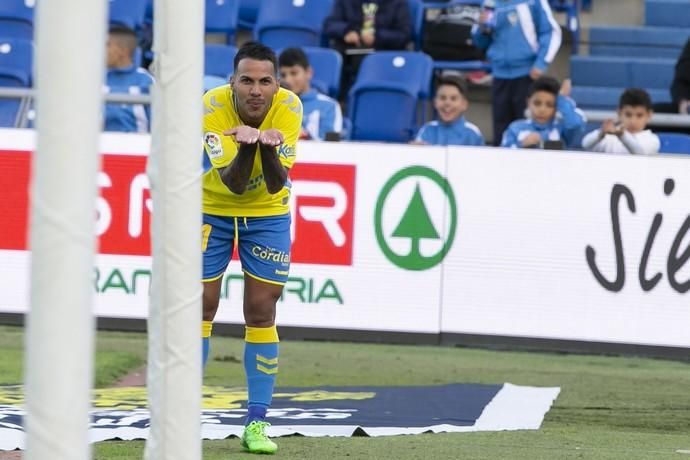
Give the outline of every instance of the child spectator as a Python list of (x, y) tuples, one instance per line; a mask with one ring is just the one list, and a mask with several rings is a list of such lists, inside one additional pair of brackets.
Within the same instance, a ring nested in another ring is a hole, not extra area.
[(469, 104), (467, 97), (467, 87), (464, 81), (455, 77), (443, 77), (439, 82), (433, 103), (439, 119), (425, 124), (419, 131), (414, 142), (423, 144), (444, 145), (484, 145), (484, 138), (477, 126), (465, 120), (464, 114)]
[(530, 87), (527, 98), (528, 118), (512, 122), (504, 133), (501, 146), (515, 148), (527, 148), (532, 147), (543, 148), (545, 141), (561, 141), (564, 147), (572, 148), (578, 146), (585, 126), (586, 120), (584, 115), (576, 106), (574, 101), (569, 97), (570, 87), (570, 81), (566, 80), (562, 87), (556, 79), (546, 76), (542, 76), (535, 80)]
[(300, 138), (305, 139), (324, 140), (328, 132), (341, 133), (343, 125), (342, 112), (337, 101), (319, 92), (311, 87), (311, 80), (313, 76), (313, 70), (304, 51), (299, 48), (287, 48), (279, 55), (279, 69), (282, 81), (285, 86), (299, 96), (303, 106), (302, 132)]
[(513, 121), (523, 117), (528, 89), (532, 82), (546, 72), (560, 48), (562, 36), (560, 27), (555, 20), (547, 0), (483, 0), (479, 24), (473, 27), (473, 40), (478, 47), (487, 50), (487, 57), (491, 65), (493, 78), (491, 95), (492, 99), (493, 144), (498, 145), (506, 127)]
[(652, 115), (652, 105), (650, 96), (645, 90), (637, 88), (625, 89), (619, 100), (618, 123), (609, 118), (603, 122), (600, 128), (589, 133), (583, 138), (582, 145), (583, 149), (598, 152), (624, 154), (655, 154), (659, 152), (660, 146), (660, 141), (657, 135), (645, 128)]
[[(107, 74), (106, 78), (107, 92), (112, 93), (147, 94), (153, 82), (151, 75), (144, 69), (137, 66), (134, 62), (134, 56), (137, 46), (137, 38), (134, 31), (124, 26), (112, 26), (109, 31), (106, 53), (107, 63)], [(136, 132), (149, 132), (149, 108), (141, 104), (108, 103), (105, 107), (105, 123), (104, 130), (109, 131)]]

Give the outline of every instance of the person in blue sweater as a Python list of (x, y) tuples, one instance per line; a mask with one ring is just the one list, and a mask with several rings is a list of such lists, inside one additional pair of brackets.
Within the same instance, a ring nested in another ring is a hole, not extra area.
[(483, 0), (483, 8), (478, 24), (473, 27), (473, 38), (476, 46), (487, 50), (487, 57), (491, 64), (493, 77), (492, 88), (493, 144), (498, 145), (504, 130), (511, 122), (524, 116), (525, 104), (528, 89), (532, 81), (544, 74), (560, 49), (562, 35), (560, 27), (554, 19), (548, 0)]
[(455, 77), (444, 77), (439, 80), (433, 103), (439, 119), (427, 123), (420, 129), (413, 143), (445, 146), (450, 145), (484, 145), (484, 138), (478, 127), (465, 119), (464, 114), (469, 104), (467, 97), (467, 87), (464, 81)]
[[(119, 26), (112, 26), (109, 31), (106, 53), (107, 65), (106, 85), (108, 93), (148, 94), (153, 81), (152, 76), (144, 69), (137, 66), (134, 61), (134, 57), (137, 46), (137, 38), (135, 32), (127, 27)], [(105, 109), (104, 131), (134, 132), (144, 133), (149, 131), (150, 123), (150, 112), (149, 107), (142, 104), (107, 103)]]
[(309, 63), (308, 58), (301, 48), (287, 48), (280, 53), (279, 60), (279, 70), (282, 84), (299, 96), (303, 106), (303, 111), (301, 139), (324, 140), (327, 133), (341, 133), (343, 129), (343, 118), (339, 103), (326, 95), (320, 93), (310, 85), (313, 75), (313, 70)]
[(527, 102), (528, 110), (528, 118), (512, 122), (504, 133), (501, 144), (502, 147), (519, 148), (543, 148), (546, 141), (560, 141), (563, 147), (570, 148), (575, 148), (579, 146), (586, 124), (586, 119), (581, 110), (577, 109), (575, 103), (569, 96), (570, 83), (567, 79), (562, 88), (557, 80), (548, 76), (543, 76), (536, 79), (529, 89)]

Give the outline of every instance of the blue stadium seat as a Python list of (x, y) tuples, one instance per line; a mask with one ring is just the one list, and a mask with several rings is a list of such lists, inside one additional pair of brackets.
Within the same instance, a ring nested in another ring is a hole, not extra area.
[(235, 40), (235, 35), (238, 23), (239, 7), (239, 0), (206, 0), (205, 21), (205, 31), (208, 33), (221, 33), (226, 35), (226, 44), (233, 44)]
[(633, 58), (628, 57), (596, 56), (571, 56), (571, 77), (574, 84), (586, 86), (611, 86), (653, 88), (668, 89), (672, 82), (676, 60), (671, 59)]
[(109, 6), (109, 23), (115, 25), (120, 25), (125, 26), (133, 30), (137, 30), (141, 28), (143, 24), (147, 6), (147, 0), (111, 0), (108, 2)]
[(620, 94), (625, 88), (638, 87), (647, 90), (655, 103), (670, 102), (670, 96), (669, 89), (674, 75), (675, 61), (671, 59), (659, 59), (604, 56), (571, 56), (571, 77), (573, 85), (572, 97), (580, 107), (591, 109), (616, 109)]
[(620, 87), (594, 86), (585, 86), (573, 85), (571, 92), (571, 96), (575, 101), (578, 107), (582, 109), (605, 110), (613, 110), (617, 109), (619, 98), (624, 88)]
[(686, 0), (645, 0), (645, 24), (649, 26), (671, 27), (686, 28), (690, 28), (690, 1)]
[(628, 60), (625, 58), (618, 58), (598, 56), (571, 56), (570, 62), (571, 66), (570, 75), (574, 85), (583, 86), (598, 86), (625, 87), (629, 85), (630, 78), (629, 77)]
[(2, 98), (0, 101), (0, 128), (7, 128), (18, 127), (18, 120), (20, 111), (22, 104), (19, 99), (8, 99)]
[(10, 38), (8, 39), (0, 38), (0, 85), (4, 86), (21, 87), (30, 87), (32, 82), (32, 71), (33, 45), (30, 40)]
[(653, 27), (637, 26), (632, 27), (618, 26), (591, 26), (589, 32), (590, 56), (620, 56), (666, 58), (677, 59), (683, 47), (690, 35), (690, 28)]
[(233, 64), (234, 58), (237, 52), (237, 48), (231, 45), (213, 44), (205, 44), (204, 63), (204, 74), (220, 77), (226, 80), (233, 71)]
[(654, 88), (663, 89), (668, 91), (673, 80), (676, 62), (674, 59), (636, 59), (630, 62), (631, 78), (629, 86), (649, 89)]
[(153, 25), (154, 9), (153, 0), (147, 0), (147, 1), (144, 18), (144, 24), (149, 25)]
[(422, 31), (424, 5), (423, 0), (408, 0), (408, 2), (410, 13), (410, 18), (412, 25), (412, 38), (415, 50), (421, 50), (421, 29)]
[(332, 0), (262, 0), (261, 6), (254, 29), (254, 38), (264, 44), (275, 49), (280, 48), (298, 46), (319, 46), (323, 45), (322, 27), (324, 20), (332, 10)]
[(660, 153), (685, 154), (690, 154), (690, 135), (677, 133), (663, 133), (656, 133), (659, 137), (661, 145), (660, 148)]
[(314, 73), (311, 84), (318, 90), (336, 99), (339, 93), (341, 72), (343, 63), (341, 55), (333, 49), (316, 47), (302, 47), (308, 58)]
[(239, 11), (238, 26), (243, 29), (248, 30), (253, 30), (259, 11), (261, 7), (262, 0), (240, 0)]
[(34, 8), (27, 6), (25, 0), (0, 0), (0, 37), (26, 39), (33, 40), (33, 28)]
[[(7, 87), (30, 87), (32, 82), (32, 70), (33, 48), (32, 42), (28, 40), (11, 38), (7, 39), (0, 38), (0, 86)], [(18, 99), (3, 99), (0, 99), (0, 127), (11, 127), (15, 126), (20, 110), (23, 105), (22, 101)]]
[[(578, 107), (583, 109), (602, 110), (617, 110), (620, 96), (626, 87), (598, 86), (576, 86), (572, 87), (571, 96), (576, 102)], [(662, 102), (670, 102), (670, 95), (668, 89), (662, 89), (646, 88), (646, 91), (649, 93), (653, 103)]]
[(657, 57), (669, 59), (677, 59), (680, 53), (681, 48), (671, 47), (657, 47), (637, 45), (611, 45), (595, 44), (590, 46), (590, 55), (594, 56), (645, 57), (650, 58)]
[(355, 82), (349, 93), (348, 114), (352, 123), (351, 138), (355, 140), (371, 140), (401, 142), (407, 142), (412, 138), (424, 114), (425, 105), (429, 98), (433, 69), (433, 61), (429, 56), (421, 52), (401, 51), (379, 51), (364, 58)]

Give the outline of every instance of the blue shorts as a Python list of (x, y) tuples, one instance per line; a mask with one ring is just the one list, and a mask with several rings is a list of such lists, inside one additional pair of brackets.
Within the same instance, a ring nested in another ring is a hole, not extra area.
[(203, 269), (203, 281), (208, 282), (220, 278), (225, 272), (232, 256), (234, 245), (237, 245), (242, 269), (249, 276), (268, 283), (282, 285), (287, 281), (290, 263), (290, 230), (291, 218), (289, 213), (284, 215), (263, 217), (233, 217), (210, 215), (204, 213), (202, 231)]

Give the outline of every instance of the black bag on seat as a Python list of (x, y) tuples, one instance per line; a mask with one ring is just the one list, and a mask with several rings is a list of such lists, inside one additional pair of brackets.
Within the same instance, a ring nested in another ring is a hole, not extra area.
[(458, 4), (440, 8), (424, 8), (423, 12), (422, 39), (422, 51), (428, 54), (435, 60), (483, 60), (484, 52), (473, 44), (471, 31), (474, 24), (478, 22), (481, 9), (479, 4)]

